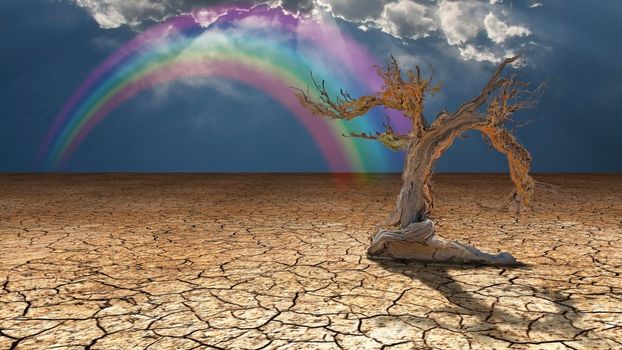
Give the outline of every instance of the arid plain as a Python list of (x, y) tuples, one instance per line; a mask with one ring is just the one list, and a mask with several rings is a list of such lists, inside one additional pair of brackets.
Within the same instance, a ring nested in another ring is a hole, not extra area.
[(535, 175), (536, 179), (556, 186), (536, 191), (533, 210), (518, 217), (514, 213), (484, 208), (501, 203), (512, 187), (506, 174), (441, 174), (436, 176), (434, 220), (440, 236), (467, 242), (489, 252), (509, 251), (526, 265), (512, 268), (421, 264), (416, 262), (371, 260), (365, 255), (370, 235), (391, 210), (400, 185), (399, 175), (368, 175), (355, 178), (337, 175), (209, 174), (132, 175), (0, 175), (0, 349), (504, 349), (621, 349), (622, 341), (622, 175)]

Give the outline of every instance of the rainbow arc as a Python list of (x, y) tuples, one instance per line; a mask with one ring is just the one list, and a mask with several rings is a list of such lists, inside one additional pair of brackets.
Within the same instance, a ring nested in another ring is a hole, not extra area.
[[(332, 121), (310, 115), (298, 102), (292, 88), (305, 89), (312, 84), (310, 72), (324, 79), (329, 90), (336, 91), (343, 87), (355, 95), (378, 91), (382, 84), (373, 67), (378, 64), (365, 48), (341, 33), (335, 25), (289, 15), (279, 8), (264, 6), (243, 8), (210, 8), (174, 18), (146, 30), (116, 51), (91, 73), (65, 104), (49, 130), (38, 154), (38, 160), (45, 169), (55, 169), (66, 163), (93, 129), (123, 103), (145, 90), (177, 80), (195, 77), (229, 79), (251, 86), (263, 92), (288, 109), (309, 132), (332, 172), (379, 172), (393, 170), (401, 159), (375, 142), (345, 138), (341, 135), (350, 131), (379, 131), (384, 118), (381, 111), (371, 111), (372, 115), (350, 121)], [(406, 119), (397, 117), (397, 128), (405, 128)], [(214, 14), (210, 23), (201, 21), (208, 14)]]

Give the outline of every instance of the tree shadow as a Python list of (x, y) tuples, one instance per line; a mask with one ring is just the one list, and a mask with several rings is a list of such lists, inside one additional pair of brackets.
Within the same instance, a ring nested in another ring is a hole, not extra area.
[[(523, 274), (531, 269), (530, 265), (508, 266), (464, 265), (448, 264), (432, 264), (405, 260), (373, 259), (377, 264), (384, 269), (393, 273), (399, 273), (421, 282), (426, 286), (440, 294), (447, 301), (446, 306), (433, 308), (428, 314), (437, 313), (460, 316), (460, 327), (439, 322), (439, 318), (433, 319), (440, 327), (469, 334), (470, 337), (482, 335), (515, 343), (527, 343), (539, 341), (555, 341), (574, 340), (584, 331), (572, 325), (579, 317), (570, 298), (560, 290), (514, 282), (517, 274)], [(466, 283), (458, 281), (454, 276), (465, 276), (472, 279), (473, 275), (491, 280), (489, 284), (482, 287), (480, 283)], [(464, 317), (470, 317), (472, 326), (474, 317), (479, 323), (476, 327), (463, 326)]]

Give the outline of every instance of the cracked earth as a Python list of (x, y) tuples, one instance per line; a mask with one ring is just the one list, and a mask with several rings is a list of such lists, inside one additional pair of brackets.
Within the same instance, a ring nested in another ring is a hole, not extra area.
[(511, 213), (481, 208), (501, 202), (512, 186), (505, 175), (436, 175), (435, 219), (438, 235), (472, 244), (491, 253), (505, 249), (526, 265), (516, 268), (439, 265), (368, 259), (365, 251), (375, 224), (387, 216), (401, 185), (398, 175), (370, 175), (358, 180), (327, 175), (0, 175), (0, 349), (485, 349), (622, 349), (622, 177), (618, 175), (542, 175), (535, 179), (559, 186), (556, 191), (537, 191), (534, 210), (517, 218)]

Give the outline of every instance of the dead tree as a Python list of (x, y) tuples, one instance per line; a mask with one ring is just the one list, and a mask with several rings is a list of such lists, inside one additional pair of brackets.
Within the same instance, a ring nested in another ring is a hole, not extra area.
[(432, 84), (433, 74), (424, 77), (419, 67), (403, 74), (396, 60), (392, 56), (386, 67), (375, 67), (384, 81), (382, 90), (376, 94), (354, 98), (342, 90), (336, 98), (332, 98), (322, 82), (313, 81), (320, 97), (313, 99), (308, 92), (298, 90), (297, 95), (302, 105), (314, 115), (335, 119), (350, 120), (364, 115), (374, 107), (381, 106), (401, 111), (412, 122), (409, 133), (400, 133), (393, 129), (388, 116), (383, 132), (350, 133), (344, 136), (376, 140), (392, 150), (406, 150), (405, 166), (402, 176), (403, 184), (397, 199), (395, 209), (378, 233), (372, 235), (368, 255), (430, 261), (444, 261), (498, 264), (512, 264), (516, 262), (510, 253), (487, 254), (469, 245), (444, 240), (434, 234), (434, 225), (430, 218), (433, 201), (431, 177), (435, 163), (452, 144), (455, 138), (468, 130), (478, 130), (489, 144), (507, 157), (510, 174), (514, 187), (509, 199), (518, 210), (524, 208), (529, 204), (535, 184), (529, 173), (531, 158), (528, 152), (505, 125), (516, 111), (533, 106), (542, 92), (544, 83), (533, 90), (528, 90), (528, 84), (518, 80), (516, 75), (502, 76), (505, 67), (517, 60), (519, 56), (505, 59), (498, 67), (488, 82), (478, 95), (452, 112), (441, 112), (431, 124), (424, 117), (424, 101), (426, 94), (438, 92), (439, 87)]

